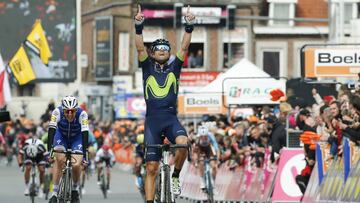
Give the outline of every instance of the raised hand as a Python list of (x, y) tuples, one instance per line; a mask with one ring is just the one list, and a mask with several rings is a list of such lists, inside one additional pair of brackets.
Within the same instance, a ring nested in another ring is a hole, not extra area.
[(190, 12), (190, 5), (188, 5), (187, 10), (187, 11), (184, 17), (187, 24), (193, 24), (195, 19), (195, 15)]
[(141, 6), (142, 5), (138, 4), (138, 11), (134, 18), (135, 19), (135, 23), (138, 24), (142, 24), (144, 21), (144, 15), (141, 11)]

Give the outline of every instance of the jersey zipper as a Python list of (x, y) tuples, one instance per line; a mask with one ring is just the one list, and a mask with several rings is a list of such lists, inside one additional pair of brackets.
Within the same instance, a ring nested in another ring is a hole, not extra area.
[(70, 139), (70, 122), (67, 123), (69, 123), (68, 128), (68, 139)]

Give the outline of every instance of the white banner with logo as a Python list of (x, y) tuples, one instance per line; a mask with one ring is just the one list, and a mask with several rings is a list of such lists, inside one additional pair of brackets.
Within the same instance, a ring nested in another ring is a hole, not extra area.
[[(224, 109), (222, 101), (222, 95), (220, 94), (194, 94), (190, 93), (192, 94), (186, 94), (184, 95), (183, 104), (184, 109), (183, 109), (185, 114), (215, 114), (222, 113), (223, 109)], [(182, 109), (179, 111), (182, 112)]]
[[(192, 6), (191, 11), (195, 16), (199, 16), (195, 18), (195, 24), (218, 24), (220, 23), (221, 15), (221, 11), (222, 13), (221, 7), (193, 7)], [(187, 11), (187, 7), (183, 7), (182, 10), (182, 14), (185, 15)], [(182, 23), (185, 23), (185, 21), (182, 17)]]
[(230, 105), (255, 104), (274, 104), (278, 103), (271, 100), (270, 91), (276, 89), (281, 89), (285, 94), (286, 90), (286, 81), (282, 79), (278, 80), (271, 78), (251, 79), (253, 78), (229, 78), (224, 80), (223, 85), (223, 90), (226, 97), (227, 102), (227, 106)]

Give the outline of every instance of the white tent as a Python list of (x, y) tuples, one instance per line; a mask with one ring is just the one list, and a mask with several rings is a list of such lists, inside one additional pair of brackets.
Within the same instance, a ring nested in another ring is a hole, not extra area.
[(279, 88), (285, 92), (286, 84), (286, 80), (277, 80), (273, 78), (268, 74), (259, 68), (248, 60), (244, 58), (224, 73), (218, 76), (216, 79), (206, 86), (198, 90), (193, 91), (199, 93), (213, 93), (222, 94), (223, 90), (228, 104), (272, 104), (277, 103), (270, 100), (269, 92), (273, 89)]
[(206, 86), (200, 89), (194, 91), (197, 92), (202, 92), (200, 93), (209, 92), (214, 92), (221, 93), (222, 91), (222, 87), (224, 79), (229, 78), (234, 78), (255, 77), (269, 77), (271, 76), (259, 68), (247, 59), (243, 58), (226, 72), (220, 75), (213, 81)]

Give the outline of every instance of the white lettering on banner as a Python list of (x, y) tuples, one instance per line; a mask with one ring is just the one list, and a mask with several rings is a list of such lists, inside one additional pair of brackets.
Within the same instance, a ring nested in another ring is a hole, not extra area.
[(53, 67), (57, 67), (61, 68), (70, 66), (69, 65), (69, 62), (64, 60), (58, 59), (60, 60), (54, 61), (50, 60), (49, 62), (49, 66)]
[(291, 197), (298, 197), (302, 195), (302, 194), (298, 186), (295, 181), (295, 178), (305, 166), (304, 155), (302, 154), (298, 154), (287, 161), (283, 168), (280, 178), (280, 181), (281, 187), (284, 192), (287, 195)]
[(190, 71), (188, 72), (182, 72), (180, 76), (180, 86), (193, 86), (191, 87), (198, 86), (205, 86), (211, 82), (216, 79), (219, 74), (219, 72), (194, 72)]
[(284, 92), (286, 92), (286, 84), (285, 80), (278, 80), (271, 78), (256, 79), (246, 78), (235, 78), (233, 79), (228, 79), (224, 80), (224, 92), (227, 97), (227, 103), (230, 104), (273, 104), (278, 103), (271, 100), (270, 91), (274, 89), (280, 89)]
[[(192, 6), (191, 11), (195, 16), (197, 16), (195, 20), (195, 24), (216, 24), (220, 23), (221, 12), (221, 8), (219, 7), (193, 7)], [(182, 10), (183, 15), (185, 15), (187, 11), (187, 7), (183, 7)], [(183, 17), (182, 19), (182, 23), (185, 23), (185, 21)]]
[(319, 49), (315, 50), (315, 66), (360, 66), (360, 51), (353, 49), (332, 50), (326, 49)]

